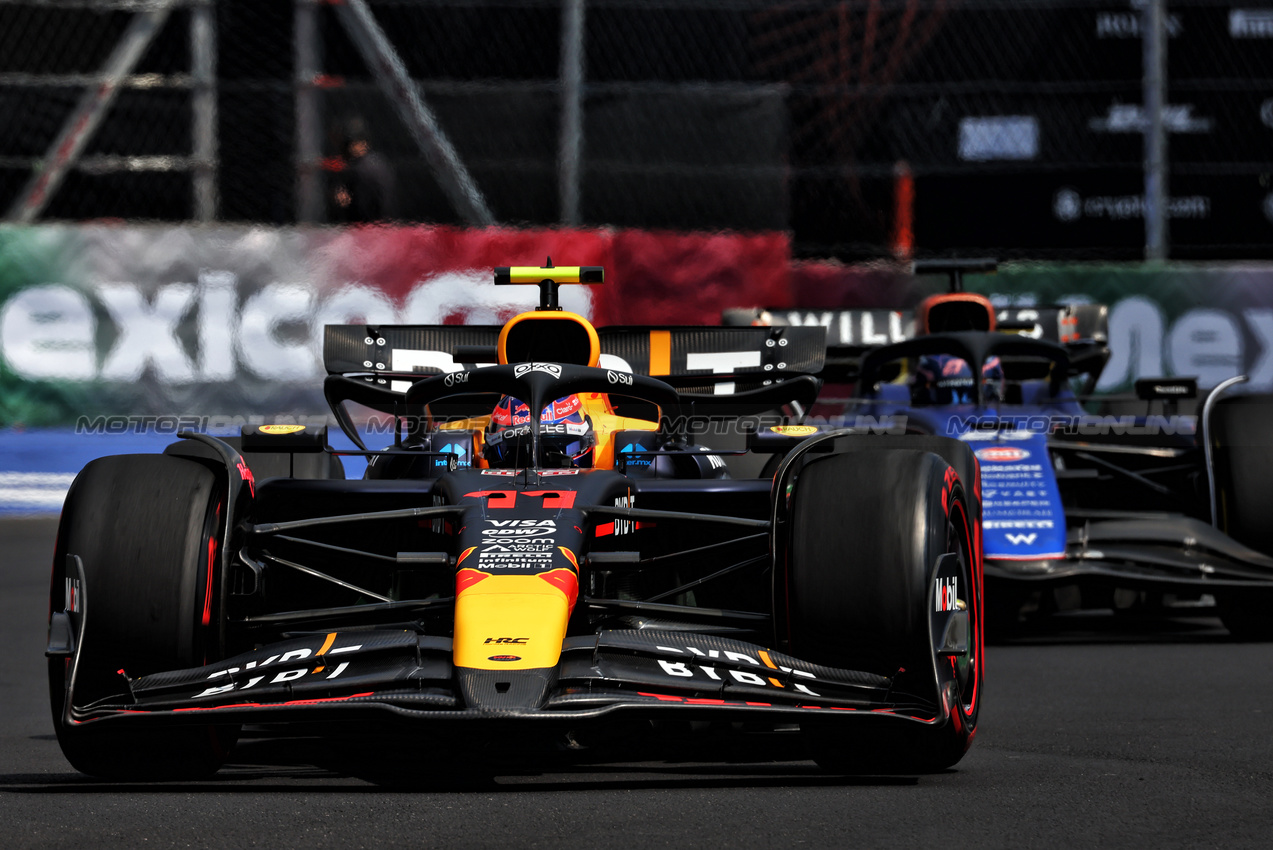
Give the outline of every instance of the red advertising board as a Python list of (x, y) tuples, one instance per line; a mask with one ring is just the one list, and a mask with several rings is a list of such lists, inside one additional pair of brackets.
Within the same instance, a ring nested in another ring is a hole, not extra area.
[[(461, 323), (494, 310), (500, 319), (535, 304), (533, 290), (521, 295), (474, 288), (489, 286), (491, 268), (503, 265), (542, 266), (550, 256), (555, 265), (600, 265), (606, 268), (606, 284), (586, 293), (563, 294), (563, 305), (583, 312), (598, 324), (719, 324), (722, 305), (787, 305), (790, 299), (789, 240), (785, 234), (661, 233), (619, 230), (518, 230), (503, 228), (468, 230), (446, 227), (363, 227), (334, 232), (333, 239), (317, 247), (318, 278), (327, 282), (346, 281), (376, 288), (393, 300), (407, 321)], [(418, 304), (418, 289), (433, 285), (426, 304)]]

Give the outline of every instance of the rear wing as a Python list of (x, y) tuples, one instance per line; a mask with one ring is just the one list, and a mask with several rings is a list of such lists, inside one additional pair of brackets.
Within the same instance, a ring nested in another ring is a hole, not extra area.
[[(803, 326), (785, 324), (768, 327), (598, 327), (601, 352), (599, 367), (659, 378), (680, 388), (728, 395), (741, 385), (757, 387), (800, 376), (820, 374), (824, 369), (827, 351), (826, 331), (821, 325)], [(325, 328), (324, 365), (329, 375), (355, 376), (391, 391), (403, 393), (412, 381), (493, 361), (501, 326), (421, 325), (329, 325)]]
[[(915, 311), (876, 308), (829, 310), (791, 308), (787, 309), (732, 309), (724, 311), (722, 319), (725, 326), (764, 325), (775, 327), (822, 327), (826, 329), (827, 357), (822, 377), (829, 380), (850, 382), (856, 380), (861, 359), (867, 352), (880, 346), (909, 340), (916, 336)], [(998, 329), (1060, 344), (1068, 350), (1071, 374), (1098, 374), (1108, 356), (1108, 306), (1094, 304), (1068, 304), (1025, 307), (1006, 307), (995, 310)]]

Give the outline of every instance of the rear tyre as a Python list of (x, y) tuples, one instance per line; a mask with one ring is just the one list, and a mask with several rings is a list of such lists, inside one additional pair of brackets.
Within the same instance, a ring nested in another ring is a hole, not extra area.
[[(66, 563), (68, 555), (78, 555), (84, 567), (84, 638), (76, 674), (74, 700), (79, 708), (102, 699), (127, 703), (127, 685), (119, 670), (133, 678), (152, 673), (198, 666), (218, 656), (218, 555), (223, 509), (214, 473), (197, 462), (165, 455), (125, 455), (92, 460), (77, 477), (64, 504), (55, 553), (50, 594), (50, 611), (65, 610), (79, 571)], [(143, 780), (203, 777), (217, 771), (238, 734), (234, 727), (192, 726), (138, 730), (126, 724), (66, 721), (64, 710), (71, 660), (57, 657), (48, 659), (52, 719), (63, 753), (78, 771), (105, 778)]]
[[(883, 449), (833, 455), (809, 462), (800, 473), (794, 487), (787, 595), (791, 652), (798, 657), (826, 665), (896, 676), (895, 694), (911, 693), (932, 703), (935, 676), (950, 703), (950, 720), (936, 727), (888, 716), (852, 724), (811, 722), (802, 725), (813, 759), (828, 770), (858, 773), (924, 773), (944, 770), (959, 761), (975, 736), (982, 676), (982, 600), (979, 564), (975, 559), (971, 515), (962, 483), (947, 462), (931, 452)], [(969, 614), (968, 650), (960, 657), (936, 657), (931, 633), (934, 566), (943, 554), (956, 555), (958, 602)]]
[[(1217, 526), (1239, 542), (1264, 554), (1273, 556), (1273, 525), (1268, 522), (1269, 505), (1273, 503), (1273, 395), (1235, 396), (1218, 402), (1210, 424), (1217, 499)], [(1273, 592), (1245, 590), (1217, 594), (1217, 604), (1222, 621), (1235, 637), (1247, 640), (1272, 640), (1273, 634)]]

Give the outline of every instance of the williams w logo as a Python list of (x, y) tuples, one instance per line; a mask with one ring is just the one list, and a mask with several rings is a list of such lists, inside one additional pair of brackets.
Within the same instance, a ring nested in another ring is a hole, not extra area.
[(1014, 534), (1010, 533), (1005, 535), (1008, 541), (1014, 545), (1032, 545), (1035, 541), (1037, 537), (1037, 533), (1030, 533), (1026, 534), (1020, 533)]

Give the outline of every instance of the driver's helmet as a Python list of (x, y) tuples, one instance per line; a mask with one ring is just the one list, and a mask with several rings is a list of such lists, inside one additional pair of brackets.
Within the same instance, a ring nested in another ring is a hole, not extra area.
[[(591, 467), (595, 436), (589, 419), (584, 415), (582, 401), (576, 393), (556, 400), (544, 408), (540, 417), (540, 465), (550, 467), (559, 466)], [(530, 465), (530, 411), (525, 403), (510, 396), (503, 396), (495, 407), (485, 434), (484, 458), (492, 468), (510, 468)]]
[[(970, 365), (963, 359), (953, 355), (934, 355), (919, 358), (912, 388), (912, 401), (917, 404), (971, 404), (974, 400), (974, 378)], [(984, 362), (982, 370), (982, 399), (984, 403), (1000, 402), (1004, 396), (1004, 374), (999, 358), (993, 355)]]

